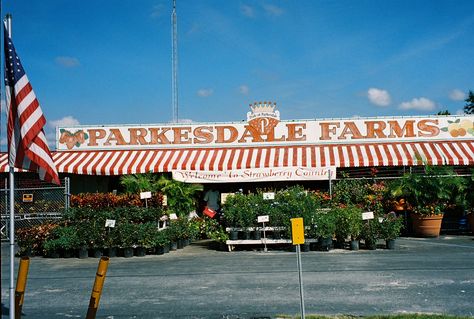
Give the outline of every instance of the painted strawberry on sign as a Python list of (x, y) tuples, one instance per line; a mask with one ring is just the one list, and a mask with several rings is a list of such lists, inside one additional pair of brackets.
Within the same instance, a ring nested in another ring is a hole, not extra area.
[(78, 147), (85, 142), (85, 140), (89, 138), (88, 134), (86, 133), (82, 130), (77, 131), (74, 133), (64, 129), (60, 129), (60, 136), (59, 143), (65, 144), (67, 147), (67, 149), (71, 150), (74, 146)]

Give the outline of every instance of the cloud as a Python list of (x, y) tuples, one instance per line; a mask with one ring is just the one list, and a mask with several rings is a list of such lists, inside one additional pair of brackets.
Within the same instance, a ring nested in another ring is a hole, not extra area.
[(244, 95), (248, 95), (249, 91), (249, 87), (246, 85), (244, 84), (239, 87), (239, 92)]
[(197, 95), (201, 97), (208, 97), (213, 94), (213, 89), (211, 88), (202, 88), (204, 89), (200, 89), (197, 91)]
[(159, 4), (154, 6), (153, 5), (151, 16), (153, 18), (158, 18), (165, 14), (165, 8), (163, 4)]
[(66, 68), (72, 68), (76, 67), (80, 65), (80, 63), (78, 59), (74, 57), (63, 56), (59, 56), (55, 58), (56, 65), (57, 64)]
[(48, 125), (53, 128), (58, 127), (64, 127), (75, 126), (80, 124), (78, 120), (71, 116), (66, 116), (61, 119), (57, 120), (50, 121), (49, 120)]
[(465, 93), (458, 89), (453, 89), (449, 94), (449, 98), (454, 101), (460, 101), (464, 100), (466, 96)]
[(255, 16), (255, 12), (254, 8), (248, 5), (242, 4), (240, 8), (241, 13), (245, 16), (249, 18), (254, 18)]
[(370, 102), (378, 106), (387, 106), (391, 103), (391, 99), (390, 95), (388, 91), (376, 88), (370, 88), (367, 93), (367, 96)]
[(408, 110), (412, 109), (424, 111), (432, 111), (435, 107), (435, 103), (432, 101), (424, 97), (419, 97), (421, 98), (414, 98), (410, 101), (408, 102), (404, 102), (399, 105), (399, 108), (404, 110)]
[(284, 13), (284, 10), (281, 8), (277, 6), (269, 4), (263, 4), (262, 6), (267, 15), (275, 17), (280, 16)]
[(458, 109), (455, 114), (458, 115), (464, 115), (465, 114), (464, 109)]

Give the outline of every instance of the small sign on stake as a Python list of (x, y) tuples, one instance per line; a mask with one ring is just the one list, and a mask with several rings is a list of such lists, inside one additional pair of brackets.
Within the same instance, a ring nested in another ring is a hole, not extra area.
[(275, 193), (273, 192), (266, 192), (268, 193), (263, 193), (263, 199), (266, 200), (273, 200), (275, 197)]
[(263, 216), (258, 216), (257, 221), (258, 223), (262, 223), (269, 222), (269, 215), (261, 215)]
[(362, 220), (367, 220), (374, 219), (374, 214), (371, 210), (370, 212), (363, 212), (362, 215)]
[(114, 220), (106, 219), (105, 223), (105, 227), (114, 228), (115, 226), (116, 220)]
[(141, 192), (140, 195), (140, 199), (148, 199), (152, 197), (151, 192)]

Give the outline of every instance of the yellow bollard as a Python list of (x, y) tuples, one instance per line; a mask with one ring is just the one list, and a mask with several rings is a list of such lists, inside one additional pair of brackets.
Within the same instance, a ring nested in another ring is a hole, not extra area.
[(99, 303), (106, 274), (109, 262), (109, 257), (104, 256), (100, 259), (93, 288), (92, 291), (89, 305), (86, 317), (86, 319), (95, 319)]
[(24, 295), (26, 287), (28, 273), (29, 267), (29, 257), (21, 257), (20, 262), (15, 293), (15, 318), (20, 319), (21, 317), (22, 308), (24, 300)]

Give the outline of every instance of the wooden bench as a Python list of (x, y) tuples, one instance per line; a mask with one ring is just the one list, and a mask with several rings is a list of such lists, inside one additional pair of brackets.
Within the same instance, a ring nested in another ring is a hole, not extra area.
[[(293, 243), (291, 239), (271, 239), (262, 237), (261, 239), (250, 239), (242, 240), (244, 239), (234, 240), (227, 240), (226, 244), (228, 247), (229, 252), (234, 250), (236, 245), (268, 245), (289, 244)], [(256, 230), (268, 232), (279, 231), (285, 230), (285, 227), (271, 227), (265, 226), (267, 227), (259, 227), (237, 228), (229, 228), (231, 227), (226, 228), (226, 232), (235, 231), (254, 231)], [(313, 242), (317, 242), (317, 239), (305, 239), (305, 242), (311, 243)]]

